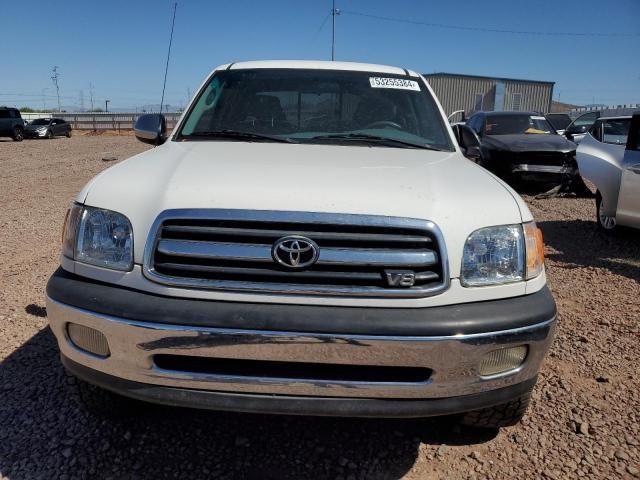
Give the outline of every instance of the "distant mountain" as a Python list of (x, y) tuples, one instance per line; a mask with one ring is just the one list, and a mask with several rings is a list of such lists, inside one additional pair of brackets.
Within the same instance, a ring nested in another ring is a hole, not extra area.
[(580, 106), (572, 104), (566, 103), (564, 103), (556, 101), (552, 101), (551, 110), (552, 113), (564, 113), (579, 107)]
[[(158, 113), (160, 110), (160, 104), (147, 104), (147, 105), (127, 107), (113, 107), (109, 106), (109, 112), (118, 113), (145, 112), (146, 113)], [(62, 105), (61, 110), (66, 113), (80, 113), (89, 112), (88, 108), (81, 110), (79, 106), (75, 105)], [(184, 107), (171, 105), (164, 105), (163, 112), (181, 112)], [(100, 108), (104, 111), (104, 105), (95, 105), (95, 108)]]

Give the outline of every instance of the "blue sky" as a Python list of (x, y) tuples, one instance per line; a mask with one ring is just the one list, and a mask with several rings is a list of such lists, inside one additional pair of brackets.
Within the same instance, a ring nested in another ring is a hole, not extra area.
[[(475, 0), (335, 0), (343, 12), (337, 19), (337, 59), (399, 65), (425, 73), (436, 71), (556, 81), (554, 99), (580, 104), (597, 103), (613, 104), (640, 103), (640, 63), (636, 62), (640, 45), (640, 0), (495, 0), (482, 2)], [(43, 90), (48, 108), (55, 106), (55, 90), (50, 79), (52, 66), (59, 65), (62, 105), (79, 105), (80, 90), (83, 90), (85, 107), (89, 107), (89, 83), (93, 82), (95, 106), (103, 106), (106, 98), (111, 100), (110, 107), (126, 107), (160, 102), (173, 0), (63, 0), (32, 0), (28, 2), (3, 2), (0, 18), (4, 46), (12, 38), (20, 49), (4, 49), (0, 59), (0, 104), (41, 107)], [(330, 11), (330, 0), (213, 1), (199, 0), (179, 0), (172, 57), (169, 71), (165, 101), (174, 105), (185, 104), (189, 90), (194, 93), (206, 74), (218, 64), (249, 59), (330, 59), (331, 20), (324, 21)], [(420, 22), (520, 31), (561, 32), (624, 33), (634, 36), (592, 36), (528, 35), (450, 29), (377, 19), (357, 14), (407, 19)]]

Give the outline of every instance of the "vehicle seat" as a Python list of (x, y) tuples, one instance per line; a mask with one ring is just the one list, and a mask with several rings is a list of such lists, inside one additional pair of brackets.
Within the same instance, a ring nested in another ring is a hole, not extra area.
[(267, 128), (273, 130), (280, 130), (289, 127), (285, 114), (282, 108), (280, 100), (276, 96), (258, 94), (254, 96), (254, 99), (248, 103), (250, 107), (247, 111), (244, 122), (263, 128)]
[(391, 121), (403, 125), (403, 121), (398, 118), (396, 106), (392, 103), (383, 98), (377, 97), (370, 99), (363, 99), (358, 105), (353, 117), (353, 129), (361, 129), (375, 122), (386, 121)]

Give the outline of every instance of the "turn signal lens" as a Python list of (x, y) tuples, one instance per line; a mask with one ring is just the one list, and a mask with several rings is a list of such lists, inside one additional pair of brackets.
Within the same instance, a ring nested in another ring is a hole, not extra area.
[(62, 236), (62, 252), (64, 256), (72, 259), (74, 258), (78, 225), (82, 211), (82, 206), (74, 203), (67, 212), (65, 219)]
[(518, 368), (524, 361), (527, 355), (528, 348), (524, 345), (514, 347), (495, 350), (485, 355), (480, 364), (479, 369), (480, 376), (490, 376), (506, 372)]
[(543, 238), (541, 230), (536, 226), (535, 221), (523, 224), (525, 237), (526, 259), (526, 279), (528, 280), (536, 277), (542, 273), (544, 265), (544, 249)]

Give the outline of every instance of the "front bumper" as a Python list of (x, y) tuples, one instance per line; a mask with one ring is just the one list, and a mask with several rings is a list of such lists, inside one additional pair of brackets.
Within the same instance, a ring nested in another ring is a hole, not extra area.
[[(508, 401), (534, 382), (544, 356), (552, 341), (555, 325), (555, 305), (547, 289), (532, 295), (512, 299), (424, 309), (395, 309), (312, 307), (334, 329), (309, 331), (275, 328), (281, 318), (280, 327), (296, 325), (286, 318), (302, 313), (296, 324), (305, 324), (304, 307), (292, 305), (260, 305), (262, 328), (258, 328), (251, 304), (199, 301), (160, 297), (103, 284), (57, 272), (49, 282), (47, 307), (51, 328), (58, 341), (65, 366), (82, 378), (132, 397), (163, 403), (232, 410), (370, 416), (426, 416), (475, 409)], [(521, 366), (504, 374), (484, 378), (478, 371), (481, 358), (493, 349), (527, 344), (529, 354)], [(67, 328), (69, 321), (102, 331), (109, 343), (110, 357), (101, 358), (80, 350), (69, 339)], [(383, 314), (387, 326), (396, 324), (396, 334), (380, 333), (373, 316), (371, 334), (357, 333), (368, 313)], [(409, 310), (422, 317), (419, 325), (410, 325), (402, 317)], [(371, 372), (392, 370), (399, 377), (378, 379)], [(361, 366), (364, 376), (343, 374)], [(428, 372), (423, 377), (405, 376), (405, 372)], [(296, 367), (292, 375), (282, 374), (288, 364)], [(496, 320), (505, 322), (505, 328), (494, 330)], [(488, 328), (477, 332), (483, 317)], [(167, 367), (166, 358), (180, 360)], [(208, 306), (212, 314), (207, 316), (202, 309)], [(319, 376), (312, 373), (319, 368), (325, 373)], [(446, 328), (437, 330), (439, 319)], [(325, 372), (334, 372), (335, 377), (327, 377)], [(256, 370), (256, 364), (269, 367)], [(475, 312), (473, 320), (465, 315)], [(528, 319), (523, 323), (523, 310)]]
[(44, 138), (46, 135), (46, 131), (41, 133), (37, 131), (25, 130), (24, 133), (24, 137), (27, 138)]

